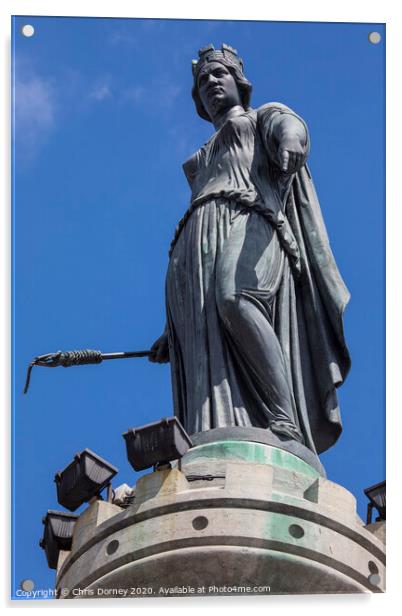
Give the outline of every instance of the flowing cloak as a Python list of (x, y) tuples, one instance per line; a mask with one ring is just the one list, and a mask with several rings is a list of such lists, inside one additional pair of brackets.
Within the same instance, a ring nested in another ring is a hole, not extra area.
[(304, 125), (307, 140), (306, 159), (309, 148), (308, 132), (303, 120), (287, 107), (279, 103), (269, 103), (256, 110), (248, 110), (228, 122), (183, 166), (192, 190), (191, 206), (176, 229), (166, 281), (167, 322), (175, 413), (190, 433), (226, 426), (252, 426), (269, 428), (269, 423), (257, 409), (266, 406), (253, 382), (252, 372), (244, 359), (244, 352), (231, 343), (217, 309), (214, 285), (219, 274), (217, 266), (232, 235), (240, 233), (243, 253), (249, 245), (266, 241), (269, 246), (254, 269), (257, 282), (242, 281), (241, 293), (248, 296), (270, 320), (282, 349), (296, 412), (295, 421), (310, 449), (320, 453), (332, 446), (340, 435), (342, 427), (336, 389), (344, 381), (350, 366), (350, 358), (344, 337), (342, 317), (349, 296), (333, 257), (316, 193), (306, 163), (296, 174), (285, 174), (279, 171), (275, 161), (277, 147), (274, 130), (275, 124), (283, 114), (290, 114)]

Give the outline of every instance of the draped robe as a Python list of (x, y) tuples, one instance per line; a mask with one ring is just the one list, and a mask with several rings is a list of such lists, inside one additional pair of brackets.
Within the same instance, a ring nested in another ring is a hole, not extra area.
[[(319, 453), (329, 448), (337, 439), (342, 429), (336, 389), (343, 381), (351, 364), (344, 337), (342, 317), (349, 295), (337, 268), (329, 243), (319, 204), (306, 162), (309, 146), (308, 132), (303, 120), (287, 107), (278, 103), (269, 103), (256, 110), (250, 109), (231, 118), (183, 166), (192, 191), (190, 208), (179, 225), (172, 247), (166, 282), (167, 323), (175, 413), (190, 434), (225, 426), (252, 426), (268, 429), (275, 419), (290, 414), (307, 447)], [(266, 341), (278, 350), (292, 401), (282, 405), (274, 399), (277, 393), (272, 373), (261, 376), (262, 366), (257, 365), (246, 335), (247, 328), (233, 326), (225, 307), (226, 296), (238, 298), (258, 312), (255, 327), (265, 319), (274, 335)], [(307, 144), (305, 160), (299, 171), (293, 174), (280, 172), (276, 158), (275, 124), (284, 115), (293, 116), (304, 126)], [(287, 404), (292, 409), (282, 412)]]

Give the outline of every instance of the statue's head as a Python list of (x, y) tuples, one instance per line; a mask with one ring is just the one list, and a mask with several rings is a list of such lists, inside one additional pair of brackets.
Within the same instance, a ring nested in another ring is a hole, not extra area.
[[(204, 119), (211, 122), (212, 120), (201, 99), (200, 92), (200, 85), (201, 81), (210, 70), (223, 65), (232, 78), (230, 81), (234, 82), (237, 93), (237, 103), (242, 105), (245, 110), (249, 108), (252, 86), (243, 74), (243, 63), (241, 58), (237, 55), (237, 51), (233, 48), (225, 44), (222, 44), (221, 50), (216, 50), (212, 44), (198, 51), (199, 59), (192, 61), (192, 68), (194, 80), (194, 84), (192, 90), (192, 94), (198, 114)], [(236, 97), (236, 93), (232, 93), (233, 101)], [(232, 84), (228, 83), (229, 90)]]

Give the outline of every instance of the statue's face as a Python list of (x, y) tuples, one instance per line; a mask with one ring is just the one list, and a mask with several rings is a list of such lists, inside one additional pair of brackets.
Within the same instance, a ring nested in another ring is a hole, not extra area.
[(217, 114), (236, 105), (241, 105), (241, 99), (236, 82), (230, 71), (222, 64), (218, 62), (212, 62), (205, 65), (201, 70), (197, 79), (197, 85), (200, 98), (203, 105), (208, 114), (212, 119)]

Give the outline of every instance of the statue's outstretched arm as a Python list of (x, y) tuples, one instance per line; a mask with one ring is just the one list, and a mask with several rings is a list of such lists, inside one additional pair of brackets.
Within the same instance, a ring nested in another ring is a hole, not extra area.
[(307, 150), (307, 135), (303, 124), (295, 116), (288, 114), (283, 114), (274, 120), (273, 134), (277, 144), (277, 163), (281, 171), (285, 173), (293, 173), (298, 171), (305, 163)]
[(263, 137), (269, 155), (272, 161), (283, 173), (290, 174), (297, 172), (305, 163), (309, 152), (309, 137), (307, 127), (300, 117), (283, 105), (277, 104), (270, 104), (260, 109), (259, 115), (262, 126)]

